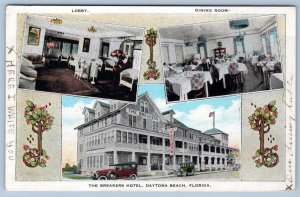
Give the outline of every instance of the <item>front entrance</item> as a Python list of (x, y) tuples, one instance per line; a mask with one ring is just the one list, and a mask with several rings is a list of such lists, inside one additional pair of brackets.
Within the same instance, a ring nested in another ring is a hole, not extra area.
[(162, 164), (160, 160), (160, 157), (157, 155), (153, 155), (151, 158), (151, 170), (162, 170)]

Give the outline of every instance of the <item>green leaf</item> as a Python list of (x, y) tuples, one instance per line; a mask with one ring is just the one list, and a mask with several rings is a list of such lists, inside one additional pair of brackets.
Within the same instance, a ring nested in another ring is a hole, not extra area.
[(29, 120), (33, 119), (32, 115), (29, 114), (24, 117), (28, 120)]
[(33, 102), (32, 102), (28, 100), (26, 102), (27, 106), (32, 107), (34, 106)]
[(33, 113), (32, 116), (35, 120), (39, 120), (39, 116), (35, 113)]
[(41, 109), (37, 109), (36, 114), (39, 116), (41, 116), (42, 112)]
[(254, 115), (255, 114), (257, 117), (260, 113), (257, 111), (255, 111)]
[(251, 128), (254, 129), (256, 128), (256, 124), (251, 124)]
[(47, 167), (45, 163), (40, 163), (39, 166), (43, 168), (46, 167)]
[(256, 157), (258, 157), (262, 154), (260, 154), (260, 150), (258, 149), (255, 154)]
[(265, 162), (264, 165), (268, 167), (272, 165), (273, 164), (269, 161)]
[(48, 129), (50, 129), (52, 127), (49, 125), (44, 126)]
[(54, 120), (54, 117), (52, 116), (49, 117), (50, 120)]
[(48, 112), (49, 111), (45, 110), (42, 112), (42, 116), (43, 114), (44, 116), (48, 114)]
[(268, 103), (270, 104), (267, 104), (271, 107), (272, 107), (276, 104), (276, 100), (274, 100)]
[(34, 160), (33, 159), (30, 163), (31, 166), (36, 166), (36, 161)]
[(252, 121), (254, 120), (253, 116), (249, 116), (248, 118), (251, 122)]
[(275, 120), (276, 118), (276, 116), (275, 115), (271, 115), (270, 118), (270, 120)]
[(255, 165), (257, 166), (255, 167), (259, 168), (263, 165), (260, 163), (259, 163)]
[(28, 106), (24, 109), (29, 112), (29, 110), (30, 112), (32, 108)]
[(263, 117), (265, 114), (265, 109), (261, 109), (260, 113)]
[(271, 108), (272, 113), (273, 112), (277, 110), (277, 108), (275, 106)]
[(42, 149), (42, 156), (47, 156), (47, 154), (45, 150), (46, 149)]
[(31, 120), (31, 124), (36, 124), (36, 120)]
[(271, 114), (267, 113), (263, 116), (267, 119), (268, 119), (270, 115)]

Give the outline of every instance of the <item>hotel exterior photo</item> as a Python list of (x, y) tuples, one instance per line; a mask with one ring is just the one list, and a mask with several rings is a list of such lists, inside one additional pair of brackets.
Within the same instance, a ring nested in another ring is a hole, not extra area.
[[(138, 174), (165, 174), (178, 168), (179, 164), (185, 162), (193, 162), (196, 166), (196, 170), (201, 171), (214, 171), (231, 169), (239, 160), (237, 156), (240, 150), (228, 147), (228, 134), (216, 128), (213, 128), (204, 132), (189, 127), (172, 116), (176, 113), (172, 110), (161, 113), (147, 92), (138, 97), (136, 104), (126, 104), (113, 101), (109, 104), (98, 101), (95, 102), (92, 109), (85, 107), (83, 111), (84, 117), (84, 123), (75, 128), (77, 131), (77, 158), (78, 168), (81, 174), (89, 175), (100, 169), (107, 168), (112, 164), (131, 161), (135, 161), (139, 163), (138, 170)], [(174, 138), (170, 138), (170, 129), (174, 130)]]

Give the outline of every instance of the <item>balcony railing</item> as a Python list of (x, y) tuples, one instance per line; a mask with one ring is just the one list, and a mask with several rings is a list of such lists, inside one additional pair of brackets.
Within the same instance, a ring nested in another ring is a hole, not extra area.
[(159, 151), (163, 151), (163, 146), (158, 145), (150, 144), (150, 149), (152, 150)]

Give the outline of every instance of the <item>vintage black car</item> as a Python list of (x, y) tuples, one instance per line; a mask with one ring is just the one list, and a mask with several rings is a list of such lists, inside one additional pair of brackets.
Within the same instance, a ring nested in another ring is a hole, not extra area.
[(97, 171), (94, 174), (92, 178), (92, 179), (97, 180), (105, 180), (109, 179), (111, 180), (115, 179), (128, 178), (132, 180), (135, 180), (137, 177), (137, 171), (138, 163), (136, 162), (127, 162), (123, 163), (113, 164), (107, 169), (104, 169)]

